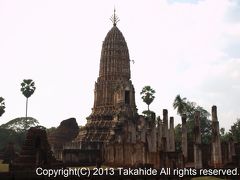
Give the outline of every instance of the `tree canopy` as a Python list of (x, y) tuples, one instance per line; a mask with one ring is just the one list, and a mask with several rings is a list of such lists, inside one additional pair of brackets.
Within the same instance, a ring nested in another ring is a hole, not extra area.
[(240, 118), (238, 118), (236, 123), (235, 123), (232, 125), (230, 130), (229, 131), (230, 135), (236, 142), (240, 142)]
[[(26, 97), (26, 120), (27, 120), (28, 104), (28, 99), (34, 92), (36, 88), (35, 86), (35, 82), (31, 79), (24, 79), (22, 83), (21, 84), (21, 90), (22, 94)], [(25, 126), (27, 126), (26, 124)]]
[(148, 112), (149, 110), (149, 106), (153, 101), (155, 98), (154, 93), (155, 95), (155, 90), (150, 87), (152, 86), (147, 86), (143, 87), (143, 88), (140, 94), (142, 95), (143, 102), (144, 102), (146, 103), (148, 107)]
[(2, 97), (0, 97), (0, 117), (4, 114), (5, 110), (5, 105), (4, 98)]
[(29, 117), (27, 119), (24, 117), (18, 117), (20, 118), (16, 118), (6, 123), (1, 125), (0, 128), (6, 129), (10, 129), (18, 133), (19, 132), (23, 132), (27, 131), (30, 127), (34, 127), (39, 126), (39, 122), (35, 118)]
[[(187, 118), (187, 125), (188, 137), (189, 141), (193, 141), (194, 127), (194, 116), (196, 111), (199, 111), (200, 113), (200, 127), (202, 138), (202, 142), (205, 143), (209, 143), (211, 142), (211, 138), (212, 130), (211, 122), (209, 119), (210, 113), (202, 107), (196, 104), (195, 102), (187, 101), (187, 98), (181, 98), (181, 96), (179, 95), (177, 95), (173, 103), (174, 110), (175, 109), (177, 109), (178, 114), (182, 116), (182, 114), (186, 114)], [(181, 124), (180, 124), (175, 127), (175, 135), (176, 141), (181, 139), (181, 138), (177, 136), (181, 136)]]
[(186, 98), (181, 98), (180, 95), (177, 95), (174, 101), (173, 105), (174, 109), (177, 109), (177, 113), (181, 116), (183, 115), (183, 113), (187, 110), (185, 109), (187, 105), (186, 102)]
[(27, 98), (29, 98), (34, 92), (36, 88), (35, 86), (35, 82), (31, 79), (24, 79), (22, 83), (21, 84), (21, 91), (23, 95)]
[(31, 117), (28, 117), (27, 119), (24, 117), (18, 117), (20, 118), (16, 118), (0, 126), (0, 140), (1, 138), (0, 145), (0, 152), (9, 142), (14, 143), (16, 150), (16, 151), (20, 151), (21, 147), (22, 143), (23, 144), (27, 130), (31, 127), (39, 127), (39, 122), (35, 119)]

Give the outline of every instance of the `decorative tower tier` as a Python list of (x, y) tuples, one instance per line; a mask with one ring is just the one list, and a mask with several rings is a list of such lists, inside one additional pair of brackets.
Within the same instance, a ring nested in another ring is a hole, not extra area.
[(79, 141), (93, 141), (102, 142), (108, 141), (114, 137), (116, 129), (118, 129), (121, 125), (121, 120), (124, 116), (124, 119), (132, 120), (137, 115), (137, 111), (135, 101), (135, 93), (133, 85), (130, 79), (131, 78), (129, 53), (128, 49), (127, 44), (123, 35), (116, 25), (118, 21), (118, 19), (114, 11), (114, 15), (112, 17), (113, 26), (109, 32), (108, 32), (102, 45), (102, 49), (101, 53), (100, 64), (99, 76), (95, 84), (94, 97), (94, 106), (93, 104), (92, 112), (88, 118), (87, 116), (87, 123), (83, 130), (80, 133), (76, 140)]

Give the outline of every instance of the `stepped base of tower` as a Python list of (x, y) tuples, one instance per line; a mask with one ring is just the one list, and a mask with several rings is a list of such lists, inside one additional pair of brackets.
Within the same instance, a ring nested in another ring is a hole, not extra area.
[(111, 152), (109, 147), (113, 144), (117, 144), (125, 142), (132, 142), (133, 140), (131, 136), (127, 137), (135, 130), (133, 130), (135, 126), (133, 121), (137, 117), (131, 116), (131, 118), (126, 116), (129, 113), (123, 113), (126, 115), (122, 118), (120, 114), (114, 116), (113, 118), (106, 119), (105, 116), (98, 117), (98, 119), (96, 115), (91, 115), (88, 119), (88, 121), (86, 125), (80, 129), (79, 135), (71, 142), (64, 146), (63, 155), (63, 161), (70, 163), (78, 163), (87, 165), (92, 164), (90, 165), (95, 165), (98, 161), (103, 162), (108, 162), (107, 157), (110, 157)]
[(113, 133), (115, 128), (113, 127), (117, 127), (117, 125), (118, 123), (113, 120), (90, 120), (83, 129), (82, 127), (79, 134), (74, 141), (75, 142), (80, 142), (78, 141), (85, 142), (109, 142), (113, 137), (114, 133)]

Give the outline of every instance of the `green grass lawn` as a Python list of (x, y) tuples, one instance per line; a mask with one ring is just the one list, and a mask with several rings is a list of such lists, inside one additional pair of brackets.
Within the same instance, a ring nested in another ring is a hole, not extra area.
[(3, 172), (9, 172), (9, 164), (0, 164), (0, 173)]

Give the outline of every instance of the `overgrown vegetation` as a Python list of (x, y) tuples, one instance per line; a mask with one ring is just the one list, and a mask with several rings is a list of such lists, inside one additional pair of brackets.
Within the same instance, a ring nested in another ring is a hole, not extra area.
[[(187, 129), (188, 141), (193, 141), (194, 129), (194, 115), (196, 111), (200, 111), (200, 122), (201, 134), (202, 142), (203, 144), (207, 144), (211, 143), (212, 133), (212, 124), (210, 118), (209, 120), (210, 114), (210, 113), (202, 107), (198, 105), (194, 102), (188, 101), (185, 97), (183, 98), (182, 99), (180, 95), (177, 95), (173, 103), (173, 107), (177, 110), (177, 113), (181, 116), (186, 113), (187, 119)], [(230, 132), (225, 133), (225, 129), (223, 128), (220, 129), (220, 133), (222, 141), (227, 141), (231, 138), (236, 142), (240, 142), (240, 119), (237, 119), (237, 122), (233, 124), (233, 125), (229, 131)], [(181, 141), (182, 129), (181, 124), (178, 124), (175, 128), (175, 134), (176, 146), (177, 150), (181, 150)]]
[(149, 117), (150, 118), (154, 112), (149, 109), (150, 104), (152, 103), (155, 98), (154, 93), (155, 95), (155, 90), (151, 88), (153, 87), (149, 86), (144, 86), (140, 94), (143, 101), (143, 102), (147, 104), (147, 110), (146, 110), (142, 112), (145, 117)]
[(0, 97), (0, 117), (4, 114), (5, 110), (5, 105), (4, 98), (2, 97)]
[[(186, 114), (187, 120), (187, 128), (188, 132), (187, 133), (188, 137), (188, 141), (193, 141), (194, 127), (194, 116), (196, 111), (199, 111), (200, 113), (200, 125), (201, 129), (202, 141), (204, 144), (207, 144), (211, 142), (211, 140), (212, 128), (210, 118), (209, 120), (210, 113), (202, 107), (198, 105), (194, 102), (188, 101), (187, 98), (181, 98), (181, 96), (179, 95), (177, 95), (174, 101), (173, 105), (174, 109), (176, 109), (178, 114), (181, 116), (184, 114)], [(175, 135), (177, 146), (177, 147), (180, 151), (181, 137), (181, 124), (178, 124), (175, 128)]]
[[(41, 128), (45, 128), (41, 126), (39, 126), (39, 122), (35, 119), (31, 117), (27, 118), (28, 98), (33, 94), (36, 88), (35, 86), (35, 82), (33, 80), (29, 79), (24, 79), (22, 83), (21, 84), (21, 90), (22, 94), (26, 97), (26, 115), (27, 116), (14, 119), (5, 124), (0, 125), (0, 140), (1, 138), (0, 145), (0, 152), (9, 142), (14, 143), (16, 151), (20, 150), (20, 148), (24, 140), (26, 132), (30, 127), (34, 127), (38, 126)], [(5, 111), (5, 105), (4, 98), (0, 97), (0, 117)]]
[(26, 133), (29, 128), (39, 126), (39, 122), (35, 119), (31, 117), (28, 117), (27, 119), (24, 117), (18, 117), (20, 118), (16, 118), (0, 126), (0, 139), (1, 137), (0, 146), (0, 151), (3, 150), (6, 145), (10, 142), (14, 143), (16, 152), (17, 151), (19, 151), (24, 141)]
[(227, 140), (232, 139), (236, 142), (240, 142), (240, 118), (237, 118), (236, 122), (232, 125), (229, 131), (230, 132), (225, 132), (225, 129), (223, 128), (220, 129), (220, 132), (222, 141), (229, 141)]

